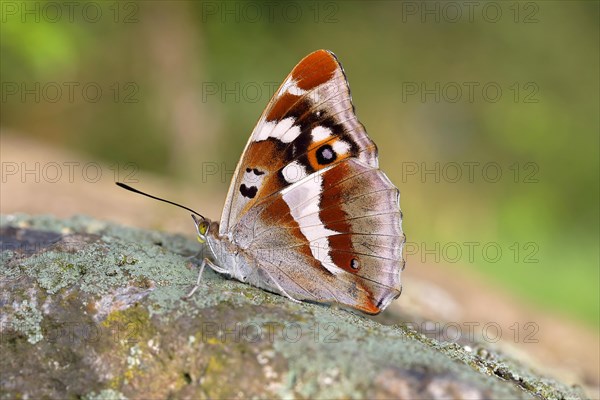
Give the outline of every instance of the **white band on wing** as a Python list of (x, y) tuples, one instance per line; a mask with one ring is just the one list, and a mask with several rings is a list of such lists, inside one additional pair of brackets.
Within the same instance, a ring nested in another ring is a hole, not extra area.
[(263, 120), (257, 126), (256, 133), (252, 135), (253, 141), (257, 142), (265, 140), (271, 137), (279, 140), (284, 143), (289, 143), (296, 139), (301, 134), (301, 130), (298, 125), (294, 125), (295, 120), (293, 117), (289, 117), (277, 122), (273, 121), (267, 122)]
[[(329, 236), (338, 234), (338, 232), (328, 229), (324, 225), (319, 216), (320, 197), (322, 192), (322, 174), (333, 166), (329, 166), (312, 174), (290, 186), (282, 190), (282, 197), (290, 209), (290, 212), (295, 221), (303, 221), (299, 225), (300, 230), (310, 244), (311, 253), (328, 271), (335, 275), (346, 271), (334, 264), (330, 255)], [(318, 197), (319, 201), (315, 201)]]

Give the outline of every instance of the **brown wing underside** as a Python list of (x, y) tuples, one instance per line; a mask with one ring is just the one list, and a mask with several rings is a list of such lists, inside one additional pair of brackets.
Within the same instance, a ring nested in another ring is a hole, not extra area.
[(253, 132), (236, 169), (221, 218), (220, 235), (227, 235), (252, 258), (252, 262), (268, 276), (267, 283), (271, 290), (289, 295), (296, 299), (347, 305), (375, 315), (401, 292), (400, 273), (404, 264), (402, 254), (403, 238), (398, 190), (378, 168), (377, 149), (356, 117), (345, 75), (341, 66), (333, 54), (323, 49), (309, 55), (296, 66), (270, 101)]

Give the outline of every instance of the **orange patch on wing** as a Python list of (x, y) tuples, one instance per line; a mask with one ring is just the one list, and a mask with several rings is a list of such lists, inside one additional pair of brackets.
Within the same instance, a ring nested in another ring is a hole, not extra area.
[(280, 180), (278, 179), (276, 175), (269, 175), (263, 180), (262, 184), (258, 190), (257, 194), (254, 198), (249, 200), (240, 213), (240, 214), (244, 214), (257, 203), (262, 199), (266, 197), (282, 190), (285, 186), (282, 185)]
[(381, 309), (376, 305), (374, 296), (370, 290), (359, 280), (362, 278), (355, 277), (356, 281), (356, 285), (360, 288), (361, 294), (356, 304), (353, 304), (353, 306), (369, 314), (377, 314), (381, 312)]
[(329, 214), (329, 210), (327, 210), (327, 216), (328, 220), (326, 224), (326, 228), (337, 232), (344, 233), (351, 233), (352, 231), (351, 226), (347, 220), (343, 219), (337, 219), (340, 218), (346, 218), (346, 214), (342, 214), (334, 213)]
[(379, 314), (382, 310), (374, 304), (371, 299), (369, 299), (363, 303), (355, 304), (356, 308), (365, 312), (372, 315)]
[(262, 217), (271, 223), (288, 227), (298, 227), (298, 223), (292, 218), (290, 213), (290, 209), (288, 205), (281, 196), (277, 196), (277, 198), (267, 206), (264, 209), (261, 213)]
[(266, 117), (266, 121), (277, 121), (281, 120), (301, 97), (290, 93), (286, 92), (280, 96), (269, 111)]
[(339, 267), (352, 274), (356, 274), (360, 271), (360, 267), (356, 269), (352, 268), (353, 260), (357, 260), (354, 263), (358, 262), (360, 266), (360, 260), (358, 255), (352, 253), (354, 250), (350, 235), (333, 235), (328, 238), (331, 251), (330, 254), (332, 261)]
[[(276, 176), (273, 172), (281, 168), (285, 165), (285, 161), (279, 155), (276, 144), (272, 141), (267, 140), (259, 142), (252, 142), (249, 146), (241, 164), (251, 169), (255, 168), (265, 173), (264, 177), (255, 197), (247, 202), (239, 214), (243, 215), (252, 207), (261, 199), (273, 193), (277, 192), (283, 188)], [(247, 173), (243, 169), (240, 174)]]
[[(340, 186), (332, 186), (329, 180), (329, 173), (334, 170), (329, 170), (324, 175), (324, 186), (329, 186), (321, 198), (320, 208), (321, 210), (319, 216), (322, 222), (328, 227), (327, 224), (332, 222), (345, 220), (346, 215), (341, 206), (341, 202), (343, 202), (343, 194)], [(335, 169), (342, 167), (342, 165), (338, 165)]]
[[(349, 174), (351, 173), (349, 168), (348, 163), (342, 163), (337, 165), (333, 168), (327, 171), (323, 175), (323, 192), (327, 191), (325, 198), (332, 196), (336, 194), (340, 195), (340, 186), (336, 186), (336, 184), (348, 177)], [(340, 200), (338, 197), (338, 201)]]
[[(344, 165), (339, 165), (335, 168), (327, 172), (324, 181), (328, 189), (321, 198), (319, 218), (327, 229), (343, 233), (352, 231), (350, 223), (346, 221), (347, 215), (342, 208), (343, 196), (342, 190), (344, 186), (340, 185), (335, 186), (327, 185), (327, 182), (330, 178), (328, 174), (332, 171), (339, 168), (345, 169)], [(358, 257), (350, 252), (354, 251), (353, 245), (349, 234), (339, 234), (330, 236), (328, 240), (331, 251), (330, 255), (333, 262), (339, 267), (350, 273), (356, 274), (359, 269), (352, 268), (352, 260)]]
[(302, 60), (300, 62), (292, 71), (292, 76), (298, 87), (303, 90), (309, 90), (317, 86), (326, 82), (332, 78), (336, 70), (339, 66), (338, 62), (332, 54), (325, 50), (319, 50), (310, 54)]
[[(345, 221), (347, 216), (345, 212), (337, 205), (333, 204), (327, 204), (328, 202), (321, 201), (321, 207), (323, 210), (319, 212), (319, 219), (322, 221), (326, 228), (333, 230), (337, 232), (347, 232), (348, 225)], [(331, 198), (335, 199), (337, 196), (332, 194)], [(324, 198), (331, 196), (328, 193)]]
[(253, 142), (249, 145), (242, 164), (250, 168), (257, 168), (260, 170), (267, 172), (271, 170), (275, 167), (279, 168), (283, 167), (285, 161), (278, 157), (279, 153), (276, 145), (273, 141), (265, 140), (267, 141)]
[[(331, 165), (331, 163), (327, 164), (319, 164), (317, 157), (317, 152), (323, 144), (328, 144), (333, 147), (334, 143), (340, 139), (333, 137), (329, 137), (319, 142), (312, 143), (309, 148), (307, 155), (308, 160), (312, 168), (317, 171)], [(350, 156), (349, 152), (341, 154), (336, 153), (336, 158), (334, 162), (338, 162), (347, 158)]]
[(278, 195), (276, 199), (263, 209), (260, 216), (265, 219), (268, 225), (275, 225), (279, 227), (283, 227), (288, 228), (287, 232), (294, 237), (297, 243), (305, 243), (305, 246), (297, 246), (295, 250), (312, 259), (312, 253), (309, 244), (300, 229), (298, 222), (291, 216), (289, 205), (284, 200), (282, 196)]

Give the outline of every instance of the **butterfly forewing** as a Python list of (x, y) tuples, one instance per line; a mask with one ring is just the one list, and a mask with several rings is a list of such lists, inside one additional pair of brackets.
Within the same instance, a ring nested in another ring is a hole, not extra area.
[(375, 145), (368, 137), (362, 125), (355, 116), (348, 85), (342, 67), (331, 52), (320, 50), (309, 55), (296, 66), (273, 97), (257, 123), (235, 172), (221, 219), (220, 234), (226, 234), (235, 226), (242, 215), (258, 201), (276, 193), (315, 172), (351, 157), (355, 157), (372, 166), (377, 168), (377, 150)]

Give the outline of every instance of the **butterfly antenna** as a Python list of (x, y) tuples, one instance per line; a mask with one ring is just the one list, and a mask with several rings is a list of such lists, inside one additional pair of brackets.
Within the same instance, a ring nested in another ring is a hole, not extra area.
[(115, 182), (117, 186), (133, 192), (139, 194), (146, 196), (150, 198), (171, 204), (184, 209), (190, 211), (201, 218), (201, 219), (206, 220), (206, 218), (204, 217), (199, 213), (190, 208), (174, 202), (161, 198), (151, 195), (136, 189), (126, 184), (119, 182)]

